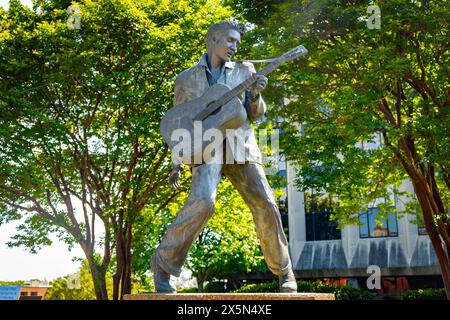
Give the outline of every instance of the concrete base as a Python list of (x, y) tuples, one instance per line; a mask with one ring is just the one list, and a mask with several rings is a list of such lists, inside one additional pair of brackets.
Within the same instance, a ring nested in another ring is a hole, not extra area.
[(149, 294), (130, 294), (124, 296), (124, 300), (335, 300), (334, 294), (324, 293), (188, 293), (166, 294), (151, 293)]

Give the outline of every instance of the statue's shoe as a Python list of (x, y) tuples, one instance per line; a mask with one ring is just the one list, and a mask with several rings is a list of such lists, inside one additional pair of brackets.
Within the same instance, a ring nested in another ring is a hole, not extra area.
[(157, 262), (156, 257), (154, 254), (151, 259), (151, 268), (153, 272), (154, 281), (155, 289), (157, 293), (177, 293), (176, 289), (173, 285), (170, 280), (170, 274), (163, 270)]
[(279, 282), (280, 292), (283, 293), (296, 293), (297, 291), (297, 283), (293, 272), (291, 268), (288, 273), (279, 277)]

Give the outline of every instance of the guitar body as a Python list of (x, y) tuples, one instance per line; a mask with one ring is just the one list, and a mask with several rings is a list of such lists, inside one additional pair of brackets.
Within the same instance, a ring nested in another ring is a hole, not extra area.
[[(184, 164), (199, 164), (202, 158), (202, 153), (205, 148), (211, 141), (203, 141), (204, 132), (210, 129), (217, 129), (222, 133), (222, 137), (226, 138), (226, 129), (236, 129), (242, 126), (245, 122), (247, 118), (247, 113), (241, 101), (236, 97), (232, 99), (202, 121), (197, 121), (194, 127), (194, 118), (211, 103), (216, 101), (231, 90), (227, 85), (221, 84), (215, 84), (208, 89), (201, 97), (179, 105), (175, 106), (167, 111), (160, 123), (160, 132), (166, 142)], [(176, 152), (179, 150), (183, 152)]]
[[(214, 138), (215, 136), (210, 129), (216, 129), (222, 140), (226, 138), (226, 129), (236, 129), (242, 126), (247, 119), (247, 113), (241, 102), (237, 97), (244, 93), (248, 89), (258, 80), (253, 75), (232, 89), (226, 85), (222, 84), (216, 84), (212, 86), (200, 97), (191, 101), (175, 106), (167, 111), (160, 124), (160, 130), (161, 134), (173, 152), (175, 156), (185, 164), (199, 164), (204, 163), (202, 155), (206, 147), (212, 143), (216, 144), (213, 138), (208, 137), (212, 134)], [(257, 73), (259, 75), (267, 75), (287, 61), (295, 59), (306, 54), (307, 50), (300, 45), (276, 59)]]

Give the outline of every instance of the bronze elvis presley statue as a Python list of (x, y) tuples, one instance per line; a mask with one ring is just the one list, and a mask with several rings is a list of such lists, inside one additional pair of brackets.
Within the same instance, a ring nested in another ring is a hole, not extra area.
[[(249, 122), (260, 118), (266, 111), (266, 105), (260, 94), (266, 87), (268, 80), (264, 75), (256, 75), (257, 80), (253, 86), (239, 97), (247, 113), (247, 119), (241, 128), (251, 132), (247, 139), (237, 139), (237, 149), (248, 151), (243, 154), (231, 153), (227, 142), (225, 147), (227, 157), (233, 156), (236, 161), (216, 163), (204, 163), (190, 166), (192, 174), (192, 182), (189, 196), (182, 208), (178, 213), (174, 222), (170, 225), (151, 259), (151, 266), (154, 276), (156, 293), (177, 293), (170, 279), (170, 275), (179, 276), (190, 246), (200, 233), (213, 213), (217, 188), (223, 174), (228, 178), (251, 210), (264, 257), (271, 272), (279, 277), (280, 292), (297, 292), (297, 286), (290, 259), (287, 240), (283, 231), (279, 212), (274, 195), (263, 170), (261, 154)], [(222, 21), (211, 26), (206, 35), (207, 51), (202, 57), (199, 63), (181, 73), (176, 80), (174, 92), (174, 106), (178, 105), (200, 97), (214, 84), (223, 83), (232, 88), (237, 86), (256, 72), (253, 65), (248, 62), (232, 62), (231, 58), (237, 51), (244, 32), (243, 26), (233, 21)], [(172, 188), (177, 188), (183, 164), (173, 156), (169, 183)]]

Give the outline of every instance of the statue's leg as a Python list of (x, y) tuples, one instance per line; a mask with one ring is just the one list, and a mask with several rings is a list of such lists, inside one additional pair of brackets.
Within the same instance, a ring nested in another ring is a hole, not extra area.
[(157, 262), (166, 272), (176, 276), (179, 276), (183, 264), (186, 258), (189, 249), (193, 241), (197, 238), (212, 214), (214, 209), (215, 199), (218, 184), (221, 178), (222, 168), (222, 164), (203, 164), (192, 169), (192, 180), (190, 194), (184, 206), (178, 213), (174, 222), (170, 224), (165, 235), (162, 240), (155, 253), (155, 258)]
[(263, 168), (260, 164), (232, 164), (224, 165), (223, 169), (224, 175), (228, 177), (243, 199), (249, 207), (253, 215), (257, 233), (261, 243), (261, 247), (267, 264), (269, 268), (275, 275), (282, 276), (286, 274), (292, 270), (288, 249), (288, 244), (282, 228), (281, 217), (275, 199), (274, 195), (265, 175)]

